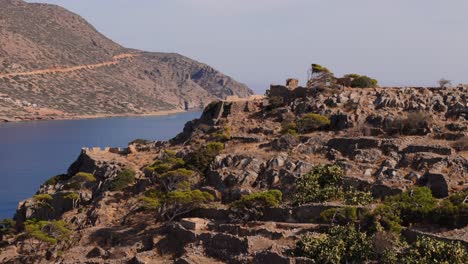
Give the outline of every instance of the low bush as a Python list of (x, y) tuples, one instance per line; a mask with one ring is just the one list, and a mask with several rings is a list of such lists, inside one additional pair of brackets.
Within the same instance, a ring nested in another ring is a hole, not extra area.
[(215, 132), (210, 135), (211, 139), (212, 140), (221, 142), (225, 142), (230, 140), (231, 138), (230, 128), (226, 126), (227, 127), (224, 127)]
[(74, 192), (71, 192), (66, 194), (62, 197), (65, 199), (72, 200), (77, 200), (81, 197), (80, 196), (78, 193)]
[(14, 220), (10, 219), (4, 219), (0, 221), (0, 241), (4, 240), (3, 239), (3, 237), (7, 236), (14, 235), (16, 231), (15, 229), (16, 223)]
[(220, 142), (211, 142), (186, 156), (185, 161), (187, 165), (190, 169), (198, 170), (199, 172), (203, 173), (207, 170), (209, 166), (216, 156), (220, 154), (224, 148), (224, 144)]
[(310, 113), (305, 115), (297, 121), (297, 126), (298, 132), (303, 133), (307, 133), (315, 131), (321, 129), (325, 128), (330, 125), (330, 121), (328, 117), (318, 114), (312, 113)]
[(344, 200), (345, 204), (350, 205), (367, 205), (373, 202), (374, 200), (371, 193), (369, 192), (365, 192), (359, 191), (353, 188), (350, 189), (345, 192), (344, 193)]
[(410, 264), (429, 263), (463, 264), (468, 263), (468, 253), (465, 247), (459, 242), (446, 242), (426, 237), (419, 237), (417, 241), (401, 251), (401, 253), (397, 253), (398, 262), (392, 262), (395, 263), (406, 263)]
[(144, 139), (136, 139), (132, 141), (128, 144), (130, 145), (135, 144), (140, 145), (144, 145), (151, 144), (152, 142), (152, 141)]
[(110, 183), (109, 188), (110, 191), (119, 191), (123, 189), (134, 182), (135, 180), (135, 173), (134, 171), (129, 169), (125, 169), (117, 175), (117, 177)]
[(389, 197), (385, 199), (384, 204), (388, 206), (395, 209), (399, 213), (403, 223), (406, 225), (410, 223), (416, 223), (420, 222), (427, 221), (432, 212), (437, 206), (437, 200), (433, 197), (430, 189), (426, 187), (418, 187), (408, 191), (407, 191), (399, 195)]
[(263, 210), (266, 208), (277, 207), (282, 200), (282, 195), (281, 191), (277, 190), (269, 190), (269, 191), (253, 193), (253, 194), (242, 196), (240, 200), (233, 202), (230, 207), (231, 215), (232, 218), (239, 221), (246, 221), (257, 220), (263, 216)]
[(372, 248), (372, 243), (365, 233), (357, 231), (353, 225), (346, 226), (335, 226), (330, 229), (327, 234), (316, 237), (309, 235), (304, 236), (297, 242), (295, 250), (295, 256), (306, 257), (313, 259), (317, 263), (328, 263), (332, 264), (349, 263), (366, 263), (374, 258), (374, 254)]
[(290, 134), (296, 136), (298, 135), (298, 127), (296, 123), (294, 122), (284, 122), (282, 125), (281, 134), (285, 135), (286, 134)]
[(33, 219), (25, 221), (25, 232), (28, 237), (44, 242), (50, 245), (54, 245), (61, 241), (68, 239), (72, 232), (67, 228), (67, 223), (61, 220), (59, 221), (40, 221)]
[(33, 199), (38, 202), (47, 203), (53, 200), (53, 197), (49, 194), (37, 194), (33, 196)]
[(343, 195), (343, 191), (341, 186), (341, 182), (344, 172), (340, 166), (336, 165), (320, 165), (313, 168), (312, 171), (296, 180), (295, 185), (294, 204), (298, 205), (315, 202), (323, 202), (335, 199), (341, 199)]
[(448, 199), (443, 200), (438, 206), (432, 213), (431, 219), (437, 224), (444, 226), (453, 227), (462, 227), (468, 225), (468, 190), (451, 195)]
[(376, 87), (378, 86), (378, 82), (377, 80), (364, 75), (356, 75), (351, 82), (351, 87), (356, 88), (371, 88)]
[(328, 209), (324, 211), (320, 214), (320, 219), (326, 223), (344, 225), (350, 224), (356, 222), (358, 219), (358, 215), (357, 208), (353, 207), (345, 207), (341, 208), (336, 208)]
[(375, 233), (381, 231), (388, 231), (394, 233), (400, 233), (402, 229), (401, 223), (402, 221), (400, 217), (400, 212), (396, 208), (386, 205), (380, 205), (370, 213), (367, 214), (363, 217), (362, 226), (371, 233)]
[(427, 113), (419, 112), (412, 112), (407, 114), (407, 118), (398, 118), (391, 122), (390, 127), (386, 129), (390, 134), (413, 135), (422, 135), (427, 134), (430, 130), (431, 125), (432, 127), (433, 120), (431, 116)]

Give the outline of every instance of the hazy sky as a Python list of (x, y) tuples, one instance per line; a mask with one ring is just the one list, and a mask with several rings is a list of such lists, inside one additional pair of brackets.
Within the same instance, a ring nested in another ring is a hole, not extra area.
[(307, 69), (311, 63), (323, 64), (339, 75), (352, 72), (367, 74), (378, 79), (382, 85), (433, 85), (442, 77), (452, 80), (454, 84), (468, 83), (468, 0), (462, 0), (97, 0), (42, 0), (28, 2), (44, 2), (58, 4), (81, 15), (107, 36), (125, 46), (150, 51), (176, 52), (208, 64), (259, 91), (263, 91), (271, 83), (283, 83), (287, 77), (296, 77), (304, 81), (307, 75)]

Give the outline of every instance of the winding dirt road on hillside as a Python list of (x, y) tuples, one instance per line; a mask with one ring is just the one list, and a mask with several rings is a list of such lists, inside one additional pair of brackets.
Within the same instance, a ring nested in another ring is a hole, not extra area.
[(36, 75), (47, 74), (66, 73), (86, 69), (94, 69), (107, 66), (114, 65), (118, 64), (120, 60), (132, 58), (138, 56), (138, 54), (132, 53), (126, 53), (114, 56), (113, 55), (113, 60), (96, 64), (80, 65), (71, 67), (61, 68), (52, 68), (32, 71), (2, 74), (0, 74), (0, 78), (8, 77), (6, 78), (21, 76), (27, 76)]

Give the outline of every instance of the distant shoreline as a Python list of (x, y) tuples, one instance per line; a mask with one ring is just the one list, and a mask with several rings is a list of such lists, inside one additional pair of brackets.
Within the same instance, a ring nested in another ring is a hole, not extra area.
[(24, 119), (13, 119), (2, 117), (0, 117), (0, 123), (20, 123), (24, 122), (47, 121), (51, 121), (74, 120), (99, 119), (108, 118), (131, 117), (143, 117), (160, 116), (164, 116), (182, 113), (200, 110), (202, 109), (192, 109), (188, 110), (176, 109), (175, 110), (171, 110), (157, 111), (148, 113), (140, 114), (113, 114), (91, 115), (87, 115), (65, 116), (41, 116), (33, 117), (29, 120), (26, 116)]

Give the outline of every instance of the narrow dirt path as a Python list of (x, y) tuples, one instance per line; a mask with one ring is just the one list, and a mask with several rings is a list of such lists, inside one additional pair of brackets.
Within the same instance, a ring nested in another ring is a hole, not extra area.
[(0, 74), (0, 78), (8, 77), (25, 76), (47, 74), (64, 73), (76, 71), (84, 69), (93, 69), (118, 64), (120, 60), (132, 58), (138, 56), (138, 54), (132, 53), (127, 53), (114, 56), (112, 61), (95, 64), (82, 65), (70, 67), (62, 68), (52, 68), (32, 71), (2, 74)]

